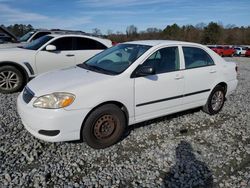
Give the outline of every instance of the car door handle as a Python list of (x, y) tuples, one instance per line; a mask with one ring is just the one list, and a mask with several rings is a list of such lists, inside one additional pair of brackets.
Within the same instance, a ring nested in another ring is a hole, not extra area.
[(216, 70), (212, 69), (208, 72), (212, 73), (216, 73)]
[(183, 79), (185, 77), (182, 75), (176, 75), (175, 78), (177, 80)]
[(76, 56), (73, 54), (68, 54), (65, 56), (70, 57)]

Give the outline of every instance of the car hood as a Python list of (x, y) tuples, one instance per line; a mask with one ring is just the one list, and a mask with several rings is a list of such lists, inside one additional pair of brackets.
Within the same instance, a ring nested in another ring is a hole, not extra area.
[[(10, 59), (15, 59), (15, 57), (19, 57), (20, 60), (20, 57), (25, 57), (24, 53), (27, 54), (33, 54), (37, 52), (35, 50), (31, 50), (20, 48), (2, 48), (4, 49), (0, 49), (0, 59), (8, 60), (9, 59), (12, 60)], [(6, 59), (7, 57), (8, 59)]]
[[(0, 49), (12, 48), (14, 48), (21, 45), (19, 44), (21, 43), (2, 43), (4, 44), (0, 44)], [(8, 49), (8, 50), (9, 50), (10, 49)]]
[[(30, 51), (28, 50), (23, 48), (13, 47), (15, 48), (11, 47), (13, 48), (8, 48), (0, 49), (0, 53), (16, 52), (17, 52)], [(19, 43), (18, 43), (19, 45), (21, 44)]]
[(102, 81), (102, 82), (108, 79), (111, 79), (113, 76), (108, 75), (95, 72), (81, 68), (77, 66), (72, 67), (49, 72), (42, 74), (29, 82), (27, 86), (34, 92), (36, 97), (38, 97), (42, 95), (49, 94), (55, 92), (70, 92), (75, 93), (78, 89), (79, 88), (87, 87), (90, 85), (94, 86), (93, 85), (94, 83)]

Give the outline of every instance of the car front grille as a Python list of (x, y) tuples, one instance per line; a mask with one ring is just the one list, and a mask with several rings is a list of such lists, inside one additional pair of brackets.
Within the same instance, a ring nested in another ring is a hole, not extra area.
[(31, 101), (34, 96), (34, 93), (27, 87), (25, 87), (23, 93), (23, 99), (27, 104)]

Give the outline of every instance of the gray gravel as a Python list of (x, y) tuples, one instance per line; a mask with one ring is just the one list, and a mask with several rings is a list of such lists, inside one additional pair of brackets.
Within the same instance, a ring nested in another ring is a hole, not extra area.
[(131, 128), (126, 137), (119, 143), (105, 150), (95, 150), (90, 148), (84, 143), (75, 142), (53, 143), (44, 142), (35, 138), (24, 129), (16, 110), (16, 99), (18, 94), (6, 95), (0, 94), (0, 187), (14, 187), (18, 186), (25, 187), (107, 187), (231, 187), (250, 187), (250, 58), (233, 57), (226, 60), (238, 62), (240, 72), (238, 90), (229, 97), (223, 109), (218, 115), (212, 116), (203, 113), (200, 109), (179, 113), (136, 125)]

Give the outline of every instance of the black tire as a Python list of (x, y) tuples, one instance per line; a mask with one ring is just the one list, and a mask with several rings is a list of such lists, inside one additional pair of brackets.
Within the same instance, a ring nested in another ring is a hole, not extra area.
[(120, 141), (124, 133), (126, 126), (126, 119), (124, 114), (121, 109), (117, 106), (113, 104), (106, 104), (94, 110), (88, 117), (83, 126), (82, 133), (81, 133), (83, 138), (90, 147), (97, 149), (101, 149), (106, 148)]
[[(224, 104), (225, 100), (225, 88), (220, 85), (218, 85), (212, 90), (211, 94), (210, 94), (206, 104), (203, 106), (203, 110), (204, 112), (209, 114), (212, 115), (217, 114), (222, 108)], [(215, 99), (218, 95), (218, 104), (219, 105), (213, 104)]]
[(24, 78), (21, 72), (16, 68), (12, 66), (7, 65), (5, 66), (0, 67), (0, 93), (5, 93), (5, 94), (9, 93), (13, 93), (18, 91), (23, 87), (24, 83)]

